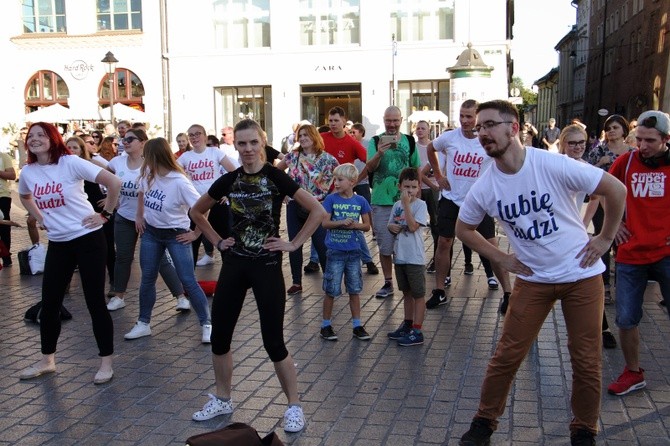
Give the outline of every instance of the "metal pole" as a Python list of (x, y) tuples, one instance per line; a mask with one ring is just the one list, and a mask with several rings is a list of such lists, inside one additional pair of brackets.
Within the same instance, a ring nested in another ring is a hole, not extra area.
[(114, 74), (115, 74), (111, 69), (112, 65), (110, 64), (109, 82), (110, 94), (110, 120), (111, 124), (115, 126), (115, 120), (113, 107), (114, 103)]
[(391, 105), (396, 105), (396, 100), (397, 82), (395, 74), (395, 60), (397, 53), (397, 44), (395, 34), (392, 34), (392, 90)]

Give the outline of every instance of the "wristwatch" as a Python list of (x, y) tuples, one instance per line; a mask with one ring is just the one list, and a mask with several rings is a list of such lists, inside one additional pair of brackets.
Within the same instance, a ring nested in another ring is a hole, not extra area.
[(108, 211), (107, 212), (104, 208), (100, 213), (102, 216), (108, 220), (110, 220), (113, 215), (113, 214)]

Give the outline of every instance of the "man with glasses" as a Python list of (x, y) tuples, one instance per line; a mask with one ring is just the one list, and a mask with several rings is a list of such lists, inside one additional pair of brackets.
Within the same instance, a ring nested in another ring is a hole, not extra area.
[[(500, 339), (488, 366), (482, 387), (479, 407), (468, 432), (461, 437), (460, 446), (488, 445), (506, 405), (508, 394), (517, 371), (534, 342), (555, 301), (560, 299), (568, 335), (568, 345), (573, 373), (571, 402), (574, 417), (570, 424), (571, 445), (595, 445), (601, 397), (601, 322), (603, 310), (603, 284), (600, 273), (605, 269), (600, 257), (611, 245), (622, 217), (626, 191), (622, 184), (606, 172), (570, 158), (524, 147), (519, 139), (520, 127), (518, 111), (509, 101), (496, 100), (480, 104), (477, 109), (477, 130), (480, 143), (494, 162), (472, 186), (460, 210), (455, 233), (465, 243), (500, 267), (517, 275)], [(575, 194), (580, 191), (601, 196), (606, 206), (605, 222), (600, 234), (590, 239), (575, 205)], [(511, 253), (498, 249), (475, 230), (487, 214), (497, 218), (508, 236)]]
[[(438, 207), (438, 245), (435, 257), (436, 262), (435, 287), (430, 298), (426, 303), (427, 309), (433, 309), (448, 302), (444, 288), (451, 285), (451, 255), (455, 234), (455, 228), (460, 206), (474, 183), (490, 165), (492, 161), (479, 142), (475, 130), (477, 101), (470, 99), (462, 103), (459, 113), (460, 128), (442, 134), (427, 145), (427, 156), (440, 189), (441, 196)], [(491, 245), (499, 246), (495, 235), (495, 223), (491, 217), (486, 215), (477, 229)], [(499, 312), (505, 314), (511, 290), (511, 286), (508, 273), (498, 268), (494, 273), (502, 283), (504, 292)], [(485, 257), (480, 257), (487, 273), (487, 280), (490, 289), (497, 289), (498, 285), (491, 265)], [(466, 263), (465, 275), (474, 273), (472, 263)], [(437, 152), (441, 154), (443, 165), (438, 160)]]
[(126, 133), (131, 127), (130, 122), (126, 120), (122, 120), (117, 124), (118, 142), (117, 151), (117, 155), (123, 155), (124, 151), (124, 146), (123, 139)]
[(639, 357), (640, 336), (638, 326), (643, 313), (642, 308), (648, 278), (658, 282), (667, 309), (670, 304), (670, 230), (668, 226), (670, 219), (670, 116), (660, 111), (646, 111), (639, 116), (635, 136), (638, 150), (625, 153), (617, 158), (609, 172), (622, 182), (628, 190), (625, 219), (621, 222), (616, 237), (617, 248), (616, 255), (616, 323), (619, 328), (621, 347), (626, 364), (622, 374), (608, 386), (608, 394), (621, 395), (646, 387), (643, 370), (640, 366)]
[(371, 201), (373, 212), (373, 228), (376, 235), (381, 266), (384, 277), (384, 286), (374, 295), (378, 298), (384, 298), (394, 295), (394, 289), (392, 283), (392, 259), (394, 239), (394, 235), (389, 232), (387, 226), (393, 206), (400, 197), (400, 190), (398, 186), (398, 179), (401, 171), (407, 167), (420, 167), (420, 160), (418, 152), (414, 149), (415, 141), (412, 136), (400, 133), (400, 127), (402, 123), (402, 114), (398, 106), (390, 106), (385, 110), (383, 119), (385, 128), (385, 132), (370, 141), (367, 152), (367, 167), (369, 172), (373, 173)]

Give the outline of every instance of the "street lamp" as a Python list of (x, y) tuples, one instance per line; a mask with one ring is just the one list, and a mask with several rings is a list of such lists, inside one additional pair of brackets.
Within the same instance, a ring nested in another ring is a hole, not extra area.
[(100, 62), (107, 64), (108, 68), (109, 95), (110, 107), (110, 121), (114, 126), (114, 112), (113, 108), (114, 102), (114, 82), (115, 66), (119, 61), (115, 58), (113, 53), (110, 51), (106, 53), (106, 56)]

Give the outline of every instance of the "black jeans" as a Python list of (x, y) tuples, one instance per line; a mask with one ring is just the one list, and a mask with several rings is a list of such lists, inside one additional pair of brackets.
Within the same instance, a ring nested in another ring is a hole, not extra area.
[[(7, 249), (10, 250), (11, 246), (11, 226), (5, 225), (0, 225), (0, 241), (4, 242)], [(0, 197), (0, 210), (5, 216), (4, 220), (10, 220), (10, 215), (11, 205), (12, 201), (10, 197)], [(9, 259), (9, 257), (6, 258)]]
[(60, 309), (64, 299), (65, 290), (72, 277), (75, 267), (79, 267), (80, 278), (86, 303), (92, 322), (93, 331), (99, 350), (99, 356), (108, 356), (113, 354), (113, 323), (105, 303), (105, 273), (107, 244), (102, 228), (69, 241), (63, 242), (50, 241), (48, 245), (42, 287), (42, 306), (40, 330), (41, 340), (41, 352), (46, 355), (55, 353), (58, 339), (61, 331)]
[(273, 362), (280, 362), (289, 355), (284, 342), (283, 329), (286, 296), (284, 279), (282, 269), (282, 255), (278, 254), (256, 258), (249, 258), (223, 253), (223, 263), (213, 299), (211, 316), (212, 322), (211, 344), (213, 355), (223, 355), (230, 351), (232, 338), (248, 289), (251, 288), (256, 301), (260, 319), (260, 326), (264, 347)]

